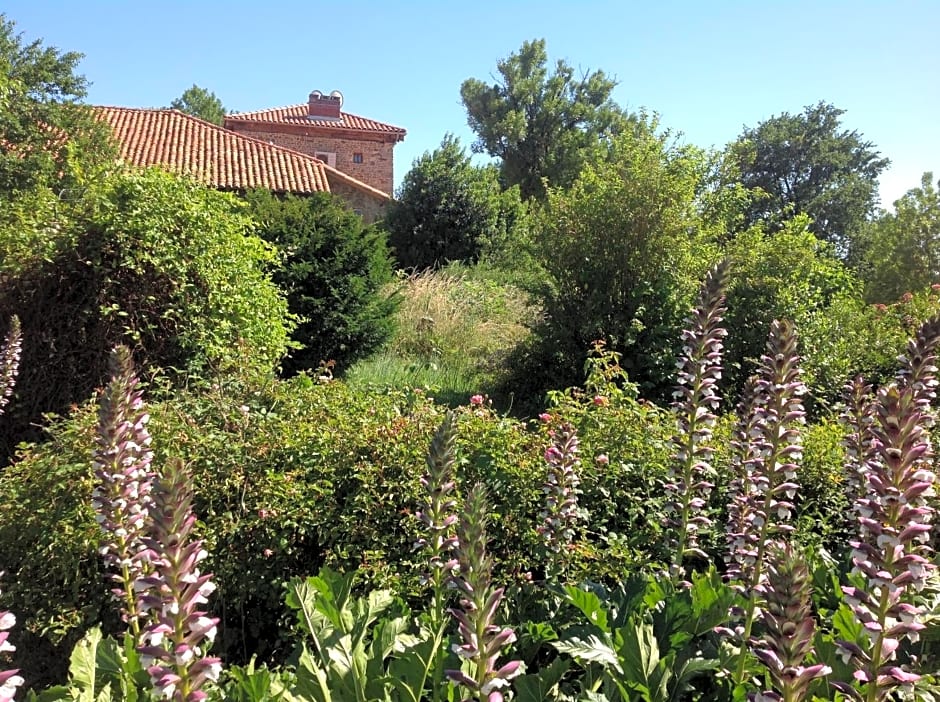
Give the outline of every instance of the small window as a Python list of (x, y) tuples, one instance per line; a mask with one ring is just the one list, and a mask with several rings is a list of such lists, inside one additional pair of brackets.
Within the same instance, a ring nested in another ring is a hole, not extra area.
[(330, 166), (336, 168), (336, 154), (333, 152), (316, 152), (315, 157), (326, 163)]
[(363, 162), (363, 154), (357, 152), (353, 154), (353, 163), (358, 164), (362, 164)]

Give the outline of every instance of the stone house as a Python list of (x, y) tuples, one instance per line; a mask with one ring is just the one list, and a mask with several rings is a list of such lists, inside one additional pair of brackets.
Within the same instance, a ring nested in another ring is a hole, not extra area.
[(330, 166), (391, 196), (394, 184), (393, 151), (394, 145), (404, 139), (406, 131), (402, 128), (342, 111), (343, 95), (337, 90), (327, 95), (317, 90), (310, 94), (306, 103), (251, 112), (228, 114), (223, 122), (226, 129), (319, 158)]
[(174, 172), (188, 174), (216, 189), (242, 192), (254, 188), (265, 188), (273, 192), (307, 195), (317, 192), (331, 192), (340, 197), (368, 223), (382, 219), (391, 200), (390, 194), (339, 170), (320, 158), (224, 128), (173, 109), (156, 109), (113, 107), (94, 107), (95, 114), (111, 127), (123, 160), (137, 166), (160, 166)]

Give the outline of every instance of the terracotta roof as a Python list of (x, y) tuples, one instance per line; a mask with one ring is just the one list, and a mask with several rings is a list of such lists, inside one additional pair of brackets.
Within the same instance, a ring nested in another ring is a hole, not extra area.
[(366, 132), (379, 133), (397, 136), (399, 141), (405, 138), (406, 130), (402, 128), (344, 112), (340, 112), (340, 119), (314, 118), (308, 116), (308, 104), (297, 105), (247, 112), (226, 115), (225, 120), (230, 121), (308, 126), (327, 129), (341, 129)]
[[(274, 191), (301, 194), (330, 191), (326, 165), (316, 158), (239, 134), (173, 109), (153, 109), (110, 107), (94, 107), (95, 113), (112, 127), (123, 159), (138, 166), (160, 165), (172, 171), (189, 174), (218, 189), (243, 190), (258, 187)], [(373, 190), (366, 184), (355, 181), (363, 188)]]

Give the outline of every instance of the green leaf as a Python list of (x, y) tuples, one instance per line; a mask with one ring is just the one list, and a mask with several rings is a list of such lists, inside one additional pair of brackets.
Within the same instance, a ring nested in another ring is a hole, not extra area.
[(334, 702), (330, 689), (326, 673), (316, 662), (304, 644), (298, 661), (296, 686), (292, 692), (303, 699), (314, 702)]
[(97, 650), (102, 638), (101, 630), (96, 627), (88, 631), (85, 635), (76, 645), (71, 655), (69, 672), (70, 682), (80, 691), (77, 699), (83, 702), (95, 702), (95, 694)]
[(565, 601), (577, 608), (595, 626), (602, 632), (609, 633), (608, 614), (599, 596), (593, 592), (586, 591), (574, 585), (565, 585), (564, 590)]
[(516, 694), (514, 698), (517, 702), (542, 702), (548, 699), (554, 689), (571, 666), (567, 659), (557, 658), (549, 666), (540, 668), (537, 673), (520, 676), (512, 683)]
[(623, 643), (618, 652), (623, 672), (623, 680), (629, 686), (635, 686), (651, 695), (660, 685), (661, 681), (656, 672), (660, 662), (660, 650), (655, 637), (652, 624), (645, 622), (629, 625), (618, 631), (623, 636)]
[(592, 634), (585, 639), (574, 637), (550, 643), (558, 651), (569, 655), (579, 662), (596, 662), (606, 667), (611, 667), (619, 672), (623, 672), (617, 654), (609, 644)]
[(422, 698), (426, 682), (440, 655), (443, 630), (433, 637), (429, 632), (423, 632), (426, 637), (409, 646), (399, 655), (392, 658), (388, 666), (389, 675), (386, 679), (402, 697), (403, 702), (419, 702)]

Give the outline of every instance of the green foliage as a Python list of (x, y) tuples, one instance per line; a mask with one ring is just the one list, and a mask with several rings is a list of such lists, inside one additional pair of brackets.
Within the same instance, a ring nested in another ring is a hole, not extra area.
[(507, 359), (512, 350), (527, 336), (539, 315), (539, 310), (527, 294), (510, 284), (494, 278), (487, 269), (451, 265), (444, 269), (413, 274), (395, 284), (400, 304), (395, 317), (395, 333), (382, 353), (354, 366), (345, 377), (350, 383), (432, 388), (437, 398), (455, 396), (457, 404), (465, 402), (469, 396), (492, 387), (507, 373)]
[(68, 188), (83, 180), (89, 169), (109, 161), (114, 153), (106, 127), (96, 121), (90, 109), (78, 102), (86, 95), (87, 81), (75, 71), (82, 54), (74, 52), (62, 52), (53, 47), (44, 47), (41, 40), (27, 42), (16, 30), (15, 23), (0, 13), (0, 144), (0, 190), (7, 198), (13, 193), (28, 191), (37, 186), (55, 184), (57, 189)]
[(712, 629), (726, 620), (729, 608), (736, 598), (733, 589), (712, 569), (706, 573), (693, 575), (691, 587), (678, 589), (670, 581), (639, 577), (626, 578), (613, 592), (597, 585), (588, 590), (570, 585), (563, 587), (563, 602), (579, 611), (584, 618), (562, 632), (558, 641), (551, 644), (559, 651), (568, 654), (586, 669), (580, 682), (582, 694), (588, 690), (598, 691), (608, 700), (663, 702), (680, 699), (693, 690), (701, 694), (708, 688), (707, 679), (717, 667)]
[(259, 235), (276, 246), (281, 253), (281, 265), (273, 273), (274, 280), (286, 292), (289, 312), (300, 319), (291, 337), (299, 345), (283, 363), (286, 375), (317, 368), (324, 362), (333, 361), (343, 369), (381, 346), (390, 337), (396, 300), (382, 289), (391, 279), (392, 269), (384, 235), (374, 228), (364, 226), (361, 219), (328, 193), (319, 193), (309, 197), (276, 196), (267, 191), (257, 190), (246, 195), (253, 215), (260, 224)]
[(932, 183), (933, 173), (924, 173), (919, 189), (914, 187), (894, 203), (894, 212), (883, 211), (865, 227), (860, 237), (858, 263), (859, 273), (865, 282), (866, 300), (876, 303), (889, 303), (897, 301), (904, 293), (921, 291), (933, 284), (940, 283), (940, 180), (936, 186)]
[(597, 339), (607, 340), (613, 349), (623, 354), (623, 366), (649, 397), (661, 396), (671, 384), (674, 364), (673, 349), (680, 325), (705, 270), (717, 258), (696, 207), (696, 196), (708, 163), (701, 152), (672, 145), (668, 135), (656, 134), (654, 124), (645, 124), (614, 142), (615, 159), (588, 166), (570, 190), (550, 190), (539, 224), (537, 243), (538, 259), (550, 278), (551, 290), (545, 303), (546, 317), (533, 348), (527, 348), (528, 362), (516, 364), (521, 369), (514, 388), (533, 398), (548, 389), (577, 384), (584, 352)]
[(456, 138), (446, 134), (439, 148), (416, 159), (404, 179), (385, 221), (397, 262), (402, 268), (419, 270), (438, 267), (449, 261), (472, 263), (478, 260), (484, 251), (502, 248), (515, 238), (514, 231), (526, 214), (516, 188), (502, 192), (494, 166), (474, 166)]
[(850, 256), (853, 245), (853, 237), (874, 209), (877, 199), (878, 176), (889, 164), (858, 132), (841, 129), (840, 118), (844, 111), (822, 101), (816, 105), (807, 106), (801, 114), (792, 115), (785, 112), (767, 119), (754, 128), (747, 128), (729, 148), (728, 157), (737, 168), (741, 184), (755, 193), (746, 215), (745, 226), (764, 222), (768, 231), (774, 231), (794, 215), (805, 214), (811, 218), (810, 230), (821, 239), (834, 245), (842, 257)]
[[(23, 363), (18, 400), (0, 434), (3, 456), (20, 440), (38, 436), (34, 426), (44, 412), (63, 412), (73, 403), (84, 401), (105, 379), (110, 350), (120, 342), (131, 347), (139, 366), (166, 370), (177, 380), (209, 379), (236, 366), (269, 373), (283, 356), (287, 342), (286, 304), (262, 268), (273, 260), (273, 251), (251, 233), (251, 224), (237, 199), (158, 170), (135, 173), (116, 173), (84, 191), (79, 200), (60, 206), (58, 220), (51, 224), (31, 218), (23, 223), (39, 229), (23, 236), (29, 242), (44, 232), (49, 238), (44, 255), (24, 261), (0, 260), (0, 316), (19, 313), (24, 330)], [(13, 240), (0, 249), (19, 249), (19, 228), (11, 225), (0, 230), (0, 235)]]
[(940, 288), (935, 289), (931, 287), (916, 294), (905, 294), (894, 305), (867, 304), (855, 294), (837, 294), (827, 308), (816, 311), (803, 321), (801, 328), (800, 345), (806, 360), (807, 379), (816, 405), (831, 406), (840, 399), (843, 383), (859, 374), (878, 385), (893, 377), (897, 368), (897, 357), (904, 352), (907, 340), (913, 336), (920, 324), (936, 313), (940, 302)]
[(544, 177), (551, 186), (565, 188), (572, 184), (583, 166), (599, 153), (605, 152), (604, 142), (623, 128), (628, 119), (610, 97), (616, 82), (600, 71), (578, 71), (563, 60), (557, 61), (553, 71), (549, 73), (545, 40), (524, 41), (519, 51), (497, 62), (498, 81), (491, 85), (477, 79), (467, 79), (461, 86), (461, 97), (468, 114), (468, 123), (478, 136), (473, 149), (500, 159), (501, 178), (504, 186), (519, 185), (524, 199), (545, 195)]
[(213, 93), (194, 84), (179, 96), (171, 102), (170, 107), (220, 126), (223, 124), (226, 111), (220, 99)]
[[(788, 319), (794, 321), (800, 330), (810, 318), (825, 314), (836, 297), (860, 297), (860, 285), (848, 269), (835, 258), (832, 247), (821, 241), (809, 231), (807, 217), (798, 217), (783, 224), (781, 230), (769, 235), (760, 227), (755, 227), (737, 235), (725, 248), (732, 265), (727, 296), (728, 303), (727, 324), (731, 332), (726, 340), (725, 363), (728, 393), (733, 398), (740, 392), (747, 377), (753, 373), (764, 348), (771, 322), (775, 319)], [(824, 366), (828, 361), (825, 357), (815, 358), (800, 347), (811, 375), (814, 363)], [(835, 387), (824, 388), (830, 397), (839, 392), (847, 376), (838, 376)], [(825, 349), (814, 349), (814, 353), (825, 353)]]

